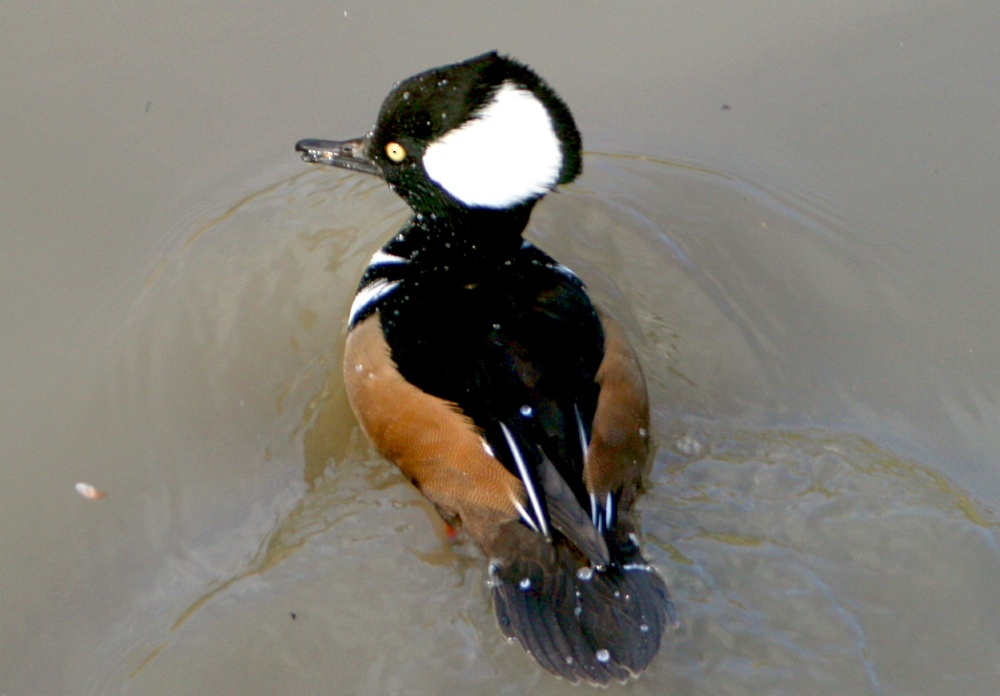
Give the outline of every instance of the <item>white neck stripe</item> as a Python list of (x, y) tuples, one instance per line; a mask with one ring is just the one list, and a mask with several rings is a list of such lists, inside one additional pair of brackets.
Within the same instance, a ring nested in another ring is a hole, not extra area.
[(406, 263), (410, 260), (403, 257), (388, 253), (382, 250), (378, 250), (371, 258), (369, 265), (372, 266), (386, 264), (393, 264)]
[(394, 290), (399, 285), (400, 281), (390, 281), (384, 278), (380, 278), (360, 289), (355, 296), (350, 310), (348, 323), (349, 327), (353, 324), (357, 316), (368, 307)]

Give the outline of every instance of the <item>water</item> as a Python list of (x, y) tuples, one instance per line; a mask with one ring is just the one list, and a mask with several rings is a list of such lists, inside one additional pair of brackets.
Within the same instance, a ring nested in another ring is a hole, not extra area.
[[(652, 429), (659, 448), (640, 507), (646, 555), (668, 578), (680, 618), (649, 674), (631, 688), (638, 693), (796, 693), (946, 692), (954, 683), (985, 684), (993, 679), (997, 610), (982, 603), (1000, 569), (996, 518), (948, 475), (946, 468), (901, 455), (875, 441), (893, 425), (870, 420), (863, 429), (848, 425), (860, 399), (823, 374), (837, 374), (839, 353), (813, 306), (854, 293), (870, 248), (856, 249), (803, 201), (781, 201), (731, 177), (670, 162), (595, 154), (587, 157), (587, 177), (540, 207), (530, 235), (583, 277), (598, 300), (617, 309), (636, 338), (655, 404)], [(433, 688), (477, 693), (497, 669), (519, 690), (558, 693), (568, 685), (550, 682), (503, 641), (491, 614), (484, 561), (466, 540), (449, 543), (433, 510), (368, 446), (349, 413), (339, 379), (343, 322), (357, 275), (380, 242), (392, 235), (407, 213), (378, 183), (349, 173), (297, 168), (295, 173), (249, 197), (198, 229), (152, 277), (117, 339), (116, 395), (162, 444), (150, 465), (163, 481), (164, 522), (172, 529), (170, 548), (131, 612), (146, 621), (110, 642), (95, 665), (94, 693), (229, 690), (238, 667), (244, 688), (316, 689), (332, 672), (347, 691), (400, 692), (399, 673)], [(805, 250), (826, 260), (791, 288), (768, 277), (769, 264), (788, 265)], [(178, 428), (198, 433), (197, 445), (164, 444)], [(781, 346), (803, 331), (806, 352)], [(708, 261), (707, 239), (719, 246)]]
[[(344, 322), (361, 268), (407, 216), (403, 207), (378, 181), (298, 163), (291, 145), (302, 137), (347, 137), (365, 132), (393, 79), (497, 47), (539, 68), (573, 108), (588, 148), (583, 179), (539, 206), (528, 235), (584, 279), (596, 297), (619, 314), (636, 344), (651, 388), (656, 456), (640, 506), (643, 550), (671, 585), (679, 621), (647, 675), (625, 688), (634, 693), (994, 694), (1000, 691), (997, 513), (1000, 509), (999, 248), (996, 3), (967, 0), (950, 4), (645, 4), (623, 12), (533, 4), (518, 8), (453, 2), (334, 6), (305, 0), (289, 4), (245, 3), (240, 12), (166, 4), (79, 8), (14, 2), (0, 26), (11, 59), (0, 62), (6, 173), (0, 180), (0, 434), (5, 453), (0, 500), (0, 692), (8, 694), (347, 693), (577, 694), (539, 669), (494, 626), (485, 562), (466, 540), (454, 541), (428, 504), (366, 444), (349, 413), (340, 378)], [(402, 30), (430, 41), (385, 42)]]

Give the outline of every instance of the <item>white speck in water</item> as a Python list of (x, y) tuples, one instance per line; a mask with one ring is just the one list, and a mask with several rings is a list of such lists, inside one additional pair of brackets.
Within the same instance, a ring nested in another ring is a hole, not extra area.
[(615, 598), (620, 598), (621, 596), (621, 594), (619, 590), (615, 590), (614, 593), (613, 592)]
[(610, 659), (610, 654), (608, 650), (604, 649), (600, 649), (596, 651), (595, 656), (598, 662), (607, 663)]
[(405, 101), (405, 100), (409, 100), (410, 96), (410, 92), (408, 91), (404, 91), (402, 95), (402, 99)]
[(573, 657), (571, 656), (565, 656), (565, 661), (567, 665), (572, 665), (574, 661)]
[(94, 500), (102, 499), (106, 497), (106, 493), (98, 489), (93, 485), (83, 482), (79, 482), (75, 484), (75, 488), (79, 495), (87, 499)]
[(500, 330), (501, 326), (499, 323), (494, 323), (491, 327), (495, 330)]
[(348, 16), (348, 12), (346, 9), (343, 13), (344, 17), (346, 17)]
[(578, 617), (582, 615), (582, 607), (578, 606), (574, 608), (574, 615)]
[(533, 410), (531, 406), (527, 405), (523, 405), (520, 409), (521, 415), (525, 417), (529, 417), (533, 414)]
[(645, 438), (648, 434), (648, 432), (646, 428), (640, 427), (638, 432), (640, 437)]
[(528, 590), (531, 586), (531, 579), (526, 577), (522, 579), (519, 583), (519, 587), (523, 590)]
[(359, 363), (354, 366), (354, 368), (355, 372), (359, 372), (363, 371), (364, 367), (363, 364)]
[(702, 454), (704, 448), (704, 444), (696, 434), (689, 433), (676, 438), (674, 441), (674, 446), (677, 452), (688, 457), (696, 457)]
[(576, 573), (578, 579), (585, 582), (590, 580), (593, 576), (594, 571), (592, 567), (588, 566), (583, 566), (578, 569)]
[(649, 631), (649, 626), (646, 624), (640, 624), (639, 629), (641, 632), (645, 633)]

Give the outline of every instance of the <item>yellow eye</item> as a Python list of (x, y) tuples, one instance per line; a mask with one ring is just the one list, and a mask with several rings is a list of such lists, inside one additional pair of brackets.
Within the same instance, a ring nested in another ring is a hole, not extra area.
[(405, 148), (397, 142), (390, 142), (385, 147), (385, 151), (388, 158), (395, 163), (400, 163), (406, 158), (407, 154)]

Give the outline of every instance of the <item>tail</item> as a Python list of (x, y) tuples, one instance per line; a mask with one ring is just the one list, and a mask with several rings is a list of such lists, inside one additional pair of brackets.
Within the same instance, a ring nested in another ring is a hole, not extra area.
[(644, 670), (658, 651), (662, 635), (667, 627), (676, 625), (676, 615), (664, 581), (643, 558), (631, 533), (615, 543), (608, 539), (612, 560), (605, 569), (595, 569), (571, 546), (562, 541), (548, 542), (536, 534), (518, 536), (522, 537), (515, 549), (505, 544), (512, 553), (491, 560), (489, 569), (496, 614), (501, 630), (510, 640), (517, 639), (542, 667), (570, 681), (604, 685), (613, 680), (622, 682)]

